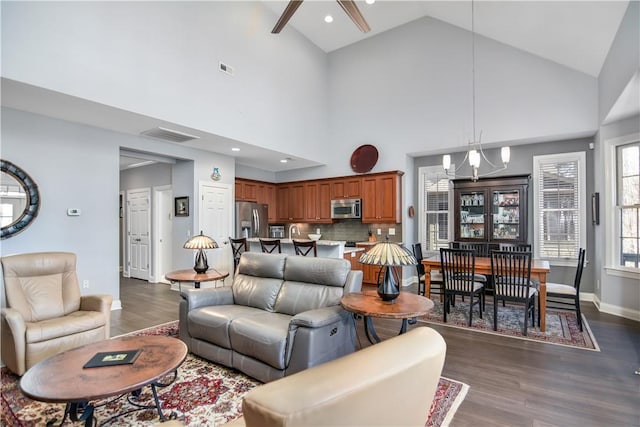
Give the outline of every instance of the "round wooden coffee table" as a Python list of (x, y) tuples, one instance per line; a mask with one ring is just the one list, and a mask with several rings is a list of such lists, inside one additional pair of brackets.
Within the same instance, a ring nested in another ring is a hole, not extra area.
[[(102, 341), (69, 350), (39, 362), (27, 371), (20, 380), (20, 388), (25, 395), (35, 400), (54, 403), (67, 403), (62, 423), (68, 415), (72, 421), (83, 420), (88, 427), (94, 424), (94, 407), (89, 402), (109, 397), (126, 394), (132, 392), (137, 397), (141, 388), (147, 385), (151, 386), (155, 405), (142, 405), (129, 401), (141, 409), (156, 408), (161, 420), (166, 420), (158, 400), (156, 388), (169, 385), (177, 375), (177, 370), (187, 356), (187, 347), (181, 340), (165, 336), (127, 336)], [(141, 350), (134, 363), (130, 364), (84, 368), (82, 367), (99, 352), (120, 352), (137, 349)], [(161, 383), (157, 381), (172, 373), (175, 377), (168, 383)]]
[(228, 272), (221, 272), (214, 269), (210, 269), (204, 273), (198, 273), (191, 269), (187, 269), (183, 270), (179, 270), (170, 272), (165, 274), (166, 279), (172, 282), (177, 282), (179, 285), (179, 289), (181, 292), (181, 282), (193, 282), (195, 288), (200, 288), (200, 283), (202, 282), (223, 280), (230, 275)]
[(395, 319), (402, 319), (402, 324), (399, 335), (406, 332), (408, 319), (424, 315), (433, 309), (434, 303), (428, 298), (418, 295), (406, 292), (400, 292), (399, 296), (395, 300), (390, 302), (384, 301), (380, 298), (375, 290), (366, 290), (359, 293), (350, 293), (342, 297), (340, 304), (346, 310), (355, 314), (363, 315), (364, 319), (365, 333), (369, 341), (373, 344), (381, 341), (377, 334), (373, 325), (372, 317)]

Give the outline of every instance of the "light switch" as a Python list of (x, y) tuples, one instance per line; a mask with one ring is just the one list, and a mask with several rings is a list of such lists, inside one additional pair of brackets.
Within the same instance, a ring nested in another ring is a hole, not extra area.
[(377, 234), (379, 235), (383, 234), (381, 232), (381, 230), (379, 227), (377, 230)]
[(70, 216), (80, 216), (81, 214), (81, 210), (76, 208), (69, 208), (67, 211), (67, 215)]
[(393, 235), (397, 234), (395, 232), (395, 228), (389, 228), (389, 235), (393, 236)]

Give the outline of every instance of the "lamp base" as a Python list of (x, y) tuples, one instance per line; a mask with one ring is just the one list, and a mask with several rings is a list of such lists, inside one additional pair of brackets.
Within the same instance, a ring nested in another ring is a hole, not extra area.
[(400, 292), (392, 273), (390, 269), (387, 265), (383, 281), (378, 285), (377, 292), (380, 298), (384, 301), (392, 302), (399, 296)]
[(201, 274), (206, 273), (206, 272), (209, 268), (206, 256), (204, 250), (200, 249), (197, 254), (196, 257), (195, 266), (194, 264), (194, 269), (196, 273)]

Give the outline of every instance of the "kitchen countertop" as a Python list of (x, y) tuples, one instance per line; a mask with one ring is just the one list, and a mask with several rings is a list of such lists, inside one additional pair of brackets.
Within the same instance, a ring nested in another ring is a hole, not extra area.
[[(347, 242), (345, 241), (323, 240), (319, 240), (315, 242), (317, 242), (317, 246), (338, 246), (343, 245)], [(292, 246), (293, 242), (292, 239), (279, 239), (282, 245), (283, 244), (291, 244)], [(252, 242), (259, 243), (259, 238), (248, 238), (247, 240), (248, 242)], [(311, 240), (300, 237), (299, 241), (300, 240)], [(296, 240), (298, 240), (297, 237)]]

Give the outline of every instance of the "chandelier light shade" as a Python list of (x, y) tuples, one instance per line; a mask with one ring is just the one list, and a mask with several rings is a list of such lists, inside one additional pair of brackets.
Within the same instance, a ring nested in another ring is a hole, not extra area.
[(417, 261), (413, 254), (403, 246), (393, 242), (389, 242), (387, 237), (387, 241), (378, 243), (367, 252), (360, 257), (359, 262), (363, 264), (382, 266), (385, 270), (383, 281), (378, 285), (377, 293), (383, 301), (393, 301), (399, 296), (399, 289), (397, 285), (397, 281), (392, 271), (391, 267), (400, 266), (416, 265)]
[(202, 230), (200, 234), (192, 237), (183, 245), (183, 248), (188, 249), (198, 250), (195, 260), (194, 270), (200, 274), (205, 273), (209, 268), (205, 251), (203, 250), (219, 248), (216, 241), (210, 237), (205, 235), (204, 236)]
[[(475, 181), (481, 176), (491, 175), (506, 169), (510, 159), (510, 147), (502, 147), (501, 152), (502, 166), (496, 165), (489, 161), (483, 150), (481, 143), (482, 130), (476, 140), (476, 99), (475, 82), (476, 78), (475, 73), (475, 25), (474, 12), (475, 8), (474, 1), (472, 0), (471, 5), (471, 22), (472, 44), (472, 128), (473, 134), (471, 139), (469, 140), (466, 155), (458, 167), (453, 171), (451, 171), (451, 156), (447, 154), (443, 156), (442, 165), (447, 174), (454, 177), (463, 178), (470, 178)], [(462, 176), (456, 173), (464, 164), (467, 159), (471, 168), (471, 176)], [(482, 158), (492, 169), (482, 174), (478, 174)]]

